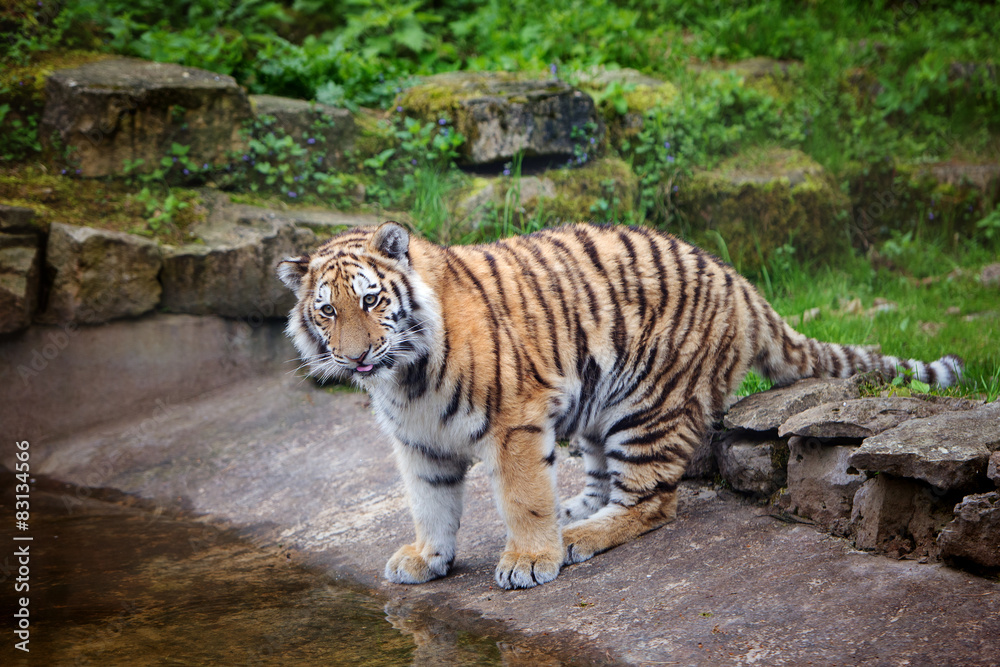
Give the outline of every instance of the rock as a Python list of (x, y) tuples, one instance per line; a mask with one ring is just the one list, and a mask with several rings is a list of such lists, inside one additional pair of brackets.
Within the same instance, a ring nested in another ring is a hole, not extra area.
[[(536, 176), (522, 176), (519, 181), (509, 177), (478, 177), (473, 180), (471, 186), (459, 192), (450, 207), (452, 214), (451, 238), (459, 238), (478, 229), (491, 220), (503, 220), (505, 206), (512, 206), (511, 214), (515, 225), (530, 220), (541, 212), (545, 224), (606, 220), (609, 216), (615, 219), (633, 210), (638, 190), (638, 179), (627, 163), (620, 159), (607, 157), (595, 160), (580, 168), (563, 168), (547, 170)], [(519, 193), (513, 190), (519, 184)]]
[(466, 141), (459, 149), (462, 161), (471, 166), (511, 160), (519, 151), (526, 156), (561, 157), (572, 156), (577, 146), (589, 146), (591, 137), (599, 142), (603, 132), (592, 97), (559, 80), (535, 78), (509, 72), (472, 72), (465, 71), (439, 74), (422, 78), (422, 82), (400, 94), (396, 102), (404, 111), (426, 122), (436, 122), (444, 118), (450, 119), (455, 129), (466, 137)]
[(0, 234), (0, 334), (15, 331), (29, 326), (33, 317), (39, 292), (40, 248), (39, 238), (33, 234)]
[(349, 110), (306, 101), (269, 95), (250, 95), (250, 101), (258, 118), (270, 116), (270, 121), (264, 124), (269, 131), (277, 130), (292, 138), (301, 146), (311, 153), (325, 153), (324, 163), (332, 169), (346, 167), (345, 154), (353, 150), (357, 133), (353, 114)]
[(619, 145), (622, 141), (634, 138), (644, 127), (646, 112), (655, 107), (669, 105), (678, 95), (678, 90), (672, 83), (655, 78), (630, 68), (610, 70), (599, 66), (578, 74), (577, 79), (580, 89), (592, 95), (597, 102), (598, 109), (607, 125), (612, 145)]
[(57, 223), (52, 223), (46, 253), (46, 267), (53, 277), (46, 310), (37, 318), (41, 323), (96, 323), (143, 314), (154, 308), (159, 303), (161, 288), (157, 279), (161, 266), (160, 248), (155, 241), (134, 235)]
[(874, 551), (898, 558), (908, 557), (937, 559), (939, 555), (937, 536), (953, 517), (951, 509), (954, 504), (952, 497), (919, 481), (881, 474), (863, 483), (854, 496), (851, 517), (851, 527), (855, 535), (855, 543), (858, 548)]
[(954, 509), (955, 519), (944, 528), (938, 537), (938, 541), (942, 558), (971, 562), (977, 565), (990, 568), (1000, 568), (1000, 492), (991, 492), (966, 496)]
[(1000, 450), (993, 452), (989, 460), (987, 471), (987, 477), (995, 483), (1000, 488)]
[(769, 496), (785, 485), (788, 450), (787, 444), (782, 440), (763, 438), (752, 432), (738, 430), (722, 434), (713, 441), (713, 450), (721, 476), (736, 490), (763, 496)]
[(748, 396), (735, 403), (724, 417), (724, 424), (728, 429), (740, 428), (763, 432), (777, 429), (792, 416), (821, 404), (858, 398), (859, 394), (858, 388), (861, 376), (849, 379), (808, 379), (800, 380), (786, 387), (776, 388)]
[(273, 211), (251, 207), (233, 206), (214, 211), (205, 222), (195, 225), (191, 230), (201, 242), (178, 247), (165, 247), (161, 278), (163, 289), (162, 306), (170, 312), (200, 315), (215, 314), (230, 317), (259, 319), (284, 316), (294, 304), (296, 298), (275, 276), (275, 267), (281, 259), (307, 252), (318, 245), (317, 235), (311, 230), (298, 227), (290, 220)]
[(835, 535), (842, 537), (848, 535), (854, 496), (866, 479), (862, 473), (850, 465), (849, 457), (857, 447), (838, 445), (825, 445), (816, 439), (793, 436), (788, 441), (789, 454), (787, 470), (787, 486), (792, 508), (800, 515), (809, 518)]
[(3, 204), (0, 204), (0, 233), (13, 233), (17, 234), (24, 233), (33, 233), (46, 230), (38, 225), (40, 225), (33, 209)]
[(75, 68), (58, 70), (49, 77), (46, 86), (47, 100), (38, 135), (55, 150), (50, 138), (56, 133), (62, 145), (70, 150), (83, 175), (89, 177), (121, 174), (125, 161), (143, 160), (137, 171), (150, 172), (157, 168), (162, 157), (169, 155), (173, 142), (190, 147), (187, 157), (197, 164), (219, 165), (228, 162), (230, 152), (243, 150), (247, 144), (240, 131), (252, 115), (246, 94), (232, 77), (174, 64), (148, 62), (134, 59), (118, 58), (89, 63)]
[(941, 489), (959, 489), (977, 486), (985, 479), (988, 462), (992, 452), (1000, 448), (1000, 402), (995, 402), (975, 409), (941, 414), (926, 418), (914, 419), (863, 441), (862, 445), (851, 457), (850, 464), (859, 469), (924, 480)]
[(979, 164), (950, 161), (935, 164), (888, 162), (846, 166), (844, 176), (852, 204), (851, 219), (852, 232), (865, 247), (891, 237), (893, 233), (914, 231), (918, 219), (921, 226), (944, 236), (977, 234), (976, 224), (995, 207), (1000, 186), (1000, 163)]
[(1000, 263), (993, 263), (983, 268), (979, 277), (981, 284), (988, 286), (1000, 286)]
[(675, 192), (665, 192), (691, 226), (693, 240), (702, 247), (717, 248), (719, 235), (724, 239), (731, 260), (738, 270), (752, 271), (766, 265), (777, 249), (786, 246), (792, 238), (797, 258), (805, 261), (818, 259), (847, 249), (841, 219), (850, 204), (837, 183), (819, 164), (800, 151), (772, 148), (751, 150), (724, 161), (716, 169), (696, 173)]
[(893, 428), (910, 419), (926, 417), (948, 411), (967, 410), (983, 405), (973, 401), (948, 397), (927, 397), (931, 400), (902, 397), (873, 397), (821, 404), (793, 416), (779, 427), (778, 436), (795, 435), (820, 438), (852, 438), (863, 439)]

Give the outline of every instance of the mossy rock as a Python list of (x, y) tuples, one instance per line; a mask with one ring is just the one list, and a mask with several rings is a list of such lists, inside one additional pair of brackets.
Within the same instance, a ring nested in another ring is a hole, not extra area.
[(447, 121), (467, 139), (460, 149), (461, 161), (468, 165), (482, 165), (510, 160), (517, 154), (546, 157), (572, 155), (576, 146), (604, 133), (592, 97), (559, 80), (523, 73), (497, 72), (451, 72), (425, 77), (418, 84), (402, 92), (397, 99), (397, 110), (426, 122)]
[(672, 83), (649, 76), (630, 68), (609, 70), (600, 67), (577, 74), (578, 87), (596, 100), (598, 110), (606, 124), (608, 140), (611, 145), (619, 145), (622, 141), (632, 139), (642, 130), (646, 112), (656, 107), (669, 105), (678, 97), (678, 90)]
[(357, 131), (354, 116), (349, 110), (308, 101), (269, 95), (251, 95), (249, 99), (255, 115), (264, 127), (263, 131), (280, 133), (291, 137), (312, 156), (321, 156), (325, 158), (324, 170), (347, 167), (345, 156), (353, 152)]
[[(844, 220), (849, 203), (832, 178), (822, 167), (800, 151), (774, 148), (766, 149), (757, 148), (737, 155), (723, 162), (716, 169), (697, 173), (670, 195), (685, 224), (684, 234), (703, 247), (727, 255), (739, 271), (753, 273), (764, 267), (778, 248), (792, 245), (799, 260), (816, 260), (842, 252), (847, 248)], [(720, 248), (719, 239), (724, 242), (725, 248)]]
[(706, 75), (721, 74), (739, 77), (746, 87), (759, 91), (781, 101), (787, 101), (797, 94), (801, 85), (795, 81), (802, 69), (802, 62), (786, 60), (780, 60), (764, 57), (756, 57), (732, 62), (710, 62), (691, 65), (689, 69), (696, 73)]
[(503, 219), (505, 207), (509, 204), (515, 208), (508, 215), (514, 223), (521, 226), (527, 221), (540, 219), (543, 224), (552, 225), (582, 221), (604, 221), (619, 220), (633, 213), (638, 191), (638, 178), (624, 161), (616, 158), (602, 158), (579, 168), (565, 168), (548, 170), (536, 176), (525, 176), (518, 180), (511, 177), (476, 177), (454, 197), (451, 207), (455, 223), (450, 233), (451, 239), (473, 238), (486, 227)]
[(851, 201), (851, 230), (856, 245), (865, 247), (889, 238), (895, 233), (928, 233), (942, 239), (973, 236), (977, 222), (994, 209), (1000, 200), (1000, 163), (977, 164), (955, 161), (926, 164), (909, 164), (886, 161), (869, 165), (851, 164), (845, 170), (844, 175)]

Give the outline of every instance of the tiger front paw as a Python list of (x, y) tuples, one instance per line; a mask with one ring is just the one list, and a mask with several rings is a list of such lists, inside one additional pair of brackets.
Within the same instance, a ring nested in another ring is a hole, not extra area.
[(558, 574), (563, 561), (563, 555), (561, 551), (557, 553), (529, 554), (508, 550), (503, 553), (495, 571), (495, 579), (498, 585), (505, 589), (529, 588), (552, 581)]
[(384, 577), (391, 582), (402, 584), (420, 584), (444, 576), (448, 573), (454, 561), (454, 553), (447, 553), (435, 552), (426, 557), (422, 553), (420, 548), (415, 544), (410, 544), (402, 547), (390, 558), (385, 567)]

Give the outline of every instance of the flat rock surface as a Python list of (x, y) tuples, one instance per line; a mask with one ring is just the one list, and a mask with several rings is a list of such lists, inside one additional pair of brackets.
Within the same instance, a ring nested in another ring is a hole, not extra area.
[(1000, 449), (1000, 401), (975, 409), (910, 420), (897, 427), (865, 440), (860, 448), (851, 456), (850, 464), (859, 469), (924, 480), (941, 489), (952, 489), (973, 486), (980, 480), (985, 481), (988, 462), (992, 452)]
[[(412, 539), (412, 527), (387, 440), (377, 431), (364, 394), (318, 390), (308, 381), (281, 376), (245, 382), (175, 407), (161, 420), (140, 413), (61, 439), (32, 443), (32, 471), (78, 484), (119, 489), (167, 506), (205, 515), (205, 521), (235, 528), (260, 546), (284, 545), (296, 558), (335, 577), (355, 580), (392, 607), (409, 606), (467, 613), (532, 637), (573, 635), (615, 664), (795, 665), (808, 664), (895, 665), (997, 665), (1000, 657), (1000, 583), (939, 566), (865, 555), (809, 526), (781, 523), (725, 491), (687, 483), (682, 485), (678, 521), (584, 563), (566, 568), (555, 581), (530, 591), (501, 592), (493, 584), (493, 570), (505, 536), (480, 466), (470, 472), (457, 562), (452, 576), (420, 586), (397, 586), (380, 580), (384, 562), (396, 547)], [(581, 488), (582, 464), (559, 451), (560, 493), (564, 496)], [(570, 652), (563, 662), (581, 664), (595, 661)], [(11, 468), (13, 455), (5, 448), (3, 462)]]
[(821, 404), (791, 417), (778, 428), (779, 436), (794, 435), (825, 438), (854, 438), (863, 439), (885, 431), (911, 419), (928, 417), (943, 412), (972, 409), (983, 404), (964, 399), (931, 396), (928, 400), (910, 397), (874, 397)]
[(750, 395), (735, 403), (724, 417), (724, 425), (729, 429), (738, 428), (759, 431), (767, 431), (777, 429), (792, 416), (821, 404), (858, 398), (859, 394), (857, 382), (853, 379), (805, 379), (788, 386)]

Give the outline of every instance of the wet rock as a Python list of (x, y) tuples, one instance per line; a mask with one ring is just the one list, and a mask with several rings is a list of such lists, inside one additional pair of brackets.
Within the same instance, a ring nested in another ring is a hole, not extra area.
[(30, 325), (35, 310), (39, 288), (40, 256), (40, 240), (35, 234), (0, 234), (0, 333), (6, 333), (22, 329)]
[(43, 141), (50, 141), (53, 134), (57, 135), (62, 146), (69, 149), (83, 176), (90, 177), (121, 174), (125, 161), (144, 161), (136, 170), (147, 173), (159, 167), (160, 158), (169, 155), (173, 142), (190, 147), (187, 157), (197, 164), (219, 165), (226, 162), (231, 151), (244, 150), (245, 140), (240, 133), (245, 121), (252, 117), (247, 95), (232, 77), (174, 64), (150, 62), (117, 57), (57, 71), (46, 82), (46, 105), (38, 133)]
[(787, 470), (787, 486), (792, 509), (838, 536), (847, 536), (849, 532), (852, 506), (855, 494), (865, 481), (865, 475), (850, 465), (849, 459), (856, 447), (843, 445), (825, 445), (816, 439), (793, 436), (788, 440), (789, 456)]
[(953, 518), (954, 495), (944, 493), (923, 482), (881, 474), (863, 483), (854, 496), (851, 517), (851, 528), (854, 533), (856, 546), (861, 549), (873, 551), (898, 558), (908, 557), (937, 559), (940, 551), (937, 541), (938, 534)]
[(989, 460), (987, 471), (987, 477), (995, 483), (1000, 488), (1000, 450), (997, 451), (993, 452)]
[(764, 438), (753, 432), (737, 430), (722, 434), (713, 441), (713, 450), (721, 476), (736, 490), (762, 496), (769, 496), (786, 484), (786, 467), (788, 460), (788, 446), (784, 440)]
[(271, 317), (284, 317), (295, 303), (295, 297), (276, 277), (275, 268), (280, 259), (308, 252), (318, 245), (317, 236), (311, 229), (300, 227), (273, 211), (251, 207), (231, 207), (212, 214), (206, 222), (196, 225), (192, 230), (201, 242), (178, 247), (165, 247), (161, 279), (163, 286), (163, 307), (171, 312), (200, 315), (215, 314), (229, 317), (261, 319)]
[(37, 318), (41, 323), (99, 323), (122, 317), (136, 316), (152, 310), (160, 301), (161, 287), (157, 279), (161, 266), (160, 249), (156, 242), (134, 235), (57, 223), (52, 223), (45, 258), (47, 270), (53, 277), (46, 310)]
[(783, 149), (755, 149), (726, 160), (715, 169), (696, 173), (675, 192), (665, 192), (692, 226), (692, 238), (699, 246), (711, 248), (717, 247), (718, 234), (725, 238), (732, 263), (740, 270), (751, 271), (763, 266), (768, 258), (793, 238), (796, 255), (803, 260), (818, 259), (844, 250), (846, 245), (840, 220), (850, 204), (834, 178), (812, 159), (800, 151)]
[(251, 95), (249, 99), (258, 117), (268, 117), (265, 127), (270, 131), (278, 131), (292, 138), (310, 153), (324, 154), (324, 162), (330, 168), (345, 167), (345, 154), (354, 148), (357, 130), (353, 115), (349, 110), (306, 101), (269, 95)]
[(966, 496), (954, 509), (955, 519), (944, 528), (938, 537), (942, 558), (968, 561), (980, 566), (991, 568), (1000, 568), (1000, 492), (991, 492)]
[(987, 465), (992, 452), (1000, 448), (1000, 402), (995, 402), (975, 409), (942, 414), (931, 417), (911, 420), (878, 435), (866, 439), (851, 457), (850, 463), (858, 469), (924, 480), (941, 489), (958, 489), (974, 487), (985, 481)]
[(979, 402), (948, 397), (928, 397), (928, 399), (900, 397), (871, 397), (823, 404), (794, 415), (779, 427), (779, 436), (793, 435), (821, 438), (852, 438), (863, 439), (893, 428), (910, 419), (927, 417), (944, 412), (959, 410), (967, 410), (983, 405)]
[(735, 403), (724, 417), (724, 424), (728, 429), (740, 428), (763, 432), (777, 429), (792, 416), (823, 403), (856, 399), (859, 395), (858, 388), (861, 376), (849, 379), (804, 379), (785, 387), (773, 389), (748, 396)]
[(450, 119), (455, 129), (466, 137), (466, 141), (459, 149), (462, 161), (472, 166), (510, 160), (520, 151), (526, 156), (563, 157), (573, 155), (575, 146), (588, 144), (591, 137), (598, 143), (603, 132), (592, 97), (561, 81), (553, 79), (531, 78), (522, 74), (499, 72), (453, 72), (424, 77), (421, 83), (403, 92), (396, 101), (405, 111), (427, 122), (437, 122), (441, 119)]

